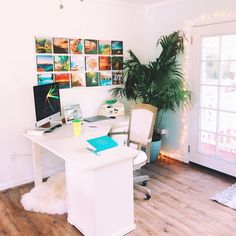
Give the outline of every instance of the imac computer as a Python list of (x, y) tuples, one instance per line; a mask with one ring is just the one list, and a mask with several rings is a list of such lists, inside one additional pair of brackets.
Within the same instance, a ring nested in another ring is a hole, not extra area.
[(33, 87), (34, 99), (35, 108), (36, 120), (35, 126), (39, 129), (44, 130), (44, 131), (51, 130), (55, 127), (56, 127), (60, 126), (60, 122), (54, 122), (57, 121), (55, 120), (60, 118), (61, 112), (60, 96), (59, 89), (59, 84), (57, 83), (52, 83), (48, 84), (35, 86)]

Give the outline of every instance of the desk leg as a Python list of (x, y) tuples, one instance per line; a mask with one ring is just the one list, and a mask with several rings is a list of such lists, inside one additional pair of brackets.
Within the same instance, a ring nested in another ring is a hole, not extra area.
[(34, 182), (35, 186), (37, 186), (41, 184), (42, 184), (42, 172), (41, 159), (40, 146), (38, 144), (34, 143), (32, 143), (32, 151), (33, 161), (34, 177)]

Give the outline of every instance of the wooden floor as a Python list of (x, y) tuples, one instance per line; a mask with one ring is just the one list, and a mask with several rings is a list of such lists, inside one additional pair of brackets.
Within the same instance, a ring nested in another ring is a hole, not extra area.
[[(142, 200), (140, 193), (135, 192), (135, 216), (136, 230), (129, 234), (129, 236), (143, 236), (148, 235), (159, 236), (193, 236), (197, 235), (210, 236), (236, 236), (236, 211), (209, 200), (210, 197), (234, 183), (236, 179), (195, 165), (189, 165), (165, 158), (161, 158), (157, 163), (147, 165), (145, 170), (152, 177), (148, 185), (152, 192), (152, 198), (148, 201)], [(66, 215), (58, 216), (52, 216), (45, 214), (40, 214), (24, 211), (19, 201), (22, 194), (29, 191), (33, 185), (28, 185), (20, 188), (10, 190), (0, 193), (0, 235), (8, 235), (13, 236), (17, 235), (24, 236), (45, 236), (50, 235), (67, 236), (82, 235), (73, 227), (68, 224), (66, 219)]]

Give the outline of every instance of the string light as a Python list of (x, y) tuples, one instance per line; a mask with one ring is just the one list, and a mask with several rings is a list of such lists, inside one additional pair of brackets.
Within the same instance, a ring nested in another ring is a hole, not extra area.
[(64, 8), (62, 1), (63, 0), (60, 0), (59, 8), (62, 9)]
[[(63, 8), (64, 10), (64, 4), (63, 6), (62, 0), (60, 0), (59, 8), (62, 10)], [(80, 2), (83, 2), (85, 0), (80, 0)]]
[[(225, 18), (227, 21), (227, 18), (232, 19), (234, 16), (234, 21), (236, 17), (236, 13), (215, 12), (211, 15), (207, 16), (202, 16), (198, 18), (187, 20), (184, 25), (185, 29), (185, 33), (184, 44), (185, 51), (183, 65), (182, 71), (183, 75), (183, 90), (187, 90), (188, 86), (189, 68), (190, 49), (191, 43), (191, 30), (193, 26), (199, 23), (200, 24), (214, 23), (214, 21), (218, 18)], [(177, 148), (175, 155), (174, 153), (169, 153), (162, 150), (160, 151), (160, 155), (165, 156), (171, 157), (175, 157), (179, 156), (181, 160), (183, 158), (183, 154), (185, 154), (186, 148), (186, 137), (188, 133), (188, 126), (187, 124), (188, 120), (187, 116), (188, 108), (188, 103), (184, 101), (183, 107), (183, 111), (181, 119), (181, 123), (182, 131), (180, 135), (179, 146), (178, 150)], [(188, 161), (185, 157), (184, 160)]]
[[(184, 78), (183, 85), (183, 89), (186, 90), (187, 88), (187, 84), (189, 73), (188, 66), (189, 68), (190, 48), (191, 29), (197, 22), (203, 23), (205, 24), (210, 22), (210, 23), (216, 20), (216, 18), (229, 18), (236, 17), (236, 13), (215, 12), (211, 15), (207, 16), (202, 16), (199, 18), (188, 20), (185, 23), (185, 30), (186, 36), (184, 40), (185, 52), (183, 66), (182, 71)], [(188, 127), (187, 123), (188, 119), (187, 118), (188, 106), (187, 102), (184, 102), (183, 109), (183, 111), (181, 119), (181, 127), (183, 128), (180, 137), (180, 145), (178, 149), (177, 150), (178, 155), (182, 153), (182, 155), (184, 154), (186, 150), (185, 146), (186, 146), (185, 140), (188, 133)], [(170, 156), (170, 157), (174, 155), (164, 152), (160, 152), (164, 155)]]

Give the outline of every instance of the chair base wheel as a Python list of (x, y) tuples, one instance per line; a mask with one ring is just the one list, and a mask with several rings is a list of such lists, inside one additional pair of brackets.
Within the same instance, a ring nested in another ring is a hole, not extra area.
[(145, 194), (146, 196), (145, 200), (149, 200), (151, 197), (151, 195), (147, 194)]

